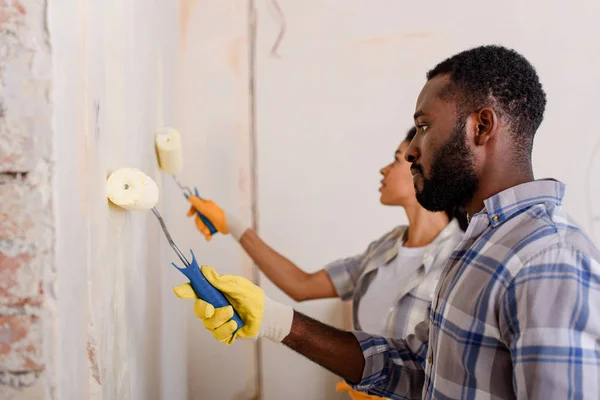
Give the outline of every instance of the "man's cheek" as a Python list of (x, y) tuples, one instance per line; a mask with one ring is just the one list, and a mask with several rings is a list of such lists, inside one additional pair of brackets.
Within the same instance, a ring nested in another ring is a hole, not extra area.
[(428, 166), (431, 164), (427, 163), (423, 165), (422, 166), (422, 173), (425, 178), (430, 179), (431, 179), (432, 174), (431, 173), (431, 167)]
[(424, 183), (424, 179), (422, 175), (420, 174), (418, 174), (413, 177), (413, 184), (417, 193), (420, 193), (423, 189)]

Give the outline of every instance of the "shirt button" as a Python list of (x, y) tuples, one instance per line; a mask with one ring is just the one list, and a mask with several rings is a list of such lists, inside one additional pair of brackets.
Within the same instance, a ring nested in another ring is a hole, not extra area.
[(433, 364), (433, 356), (431, 353), (428, 358), (428, 362), (429, 364)]
[(492, 218), (493, 222), (497, 223), (499, 219), (498, 215), (494, 215)]

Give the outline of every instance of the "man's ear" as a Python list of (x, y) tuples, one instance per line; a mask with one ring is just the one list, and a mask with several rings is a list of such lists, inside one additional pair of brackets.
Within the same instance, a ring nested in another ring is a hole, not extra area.
[(498, 117), (494, 110), (490, 108), (483, 108), (473, 114), (474, 118), (474, 129), (475, 127), (474, 138), (475, 144), (479, 146), (483, 146), (496, 135), (498, 124)]

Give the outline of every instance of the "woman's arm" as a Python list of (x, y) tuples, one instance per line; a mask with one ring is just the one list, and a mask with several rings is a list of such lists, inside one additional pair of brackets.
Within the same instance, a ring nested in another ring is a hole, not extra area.
[(192, 206), (187, 216), (194, 216), (197, 228), (205, 237), (207, 241), (211, 240), (213, 233), (210, 232), (209, 228), (197, 213), (201, 213), (203, 217), (209, 220), (217, 231), (224, 234), (229, 234), (237, 240), (266, 276), (277, 286), (294, 300), (299, 301), (314, 299), (339, 297), (335, 287), (327, 272), (323, 270), (313, 273), (307, 273), (264, 243), (260, 237), (242, 221), (234, 215), (228, 213), (211, 200), (201, 199), (195, 196), (189, 196), (188, 200), (191, 202)]
[(239, 242), (246, 252), (254, 261), (265, 275), (279, 288), (296, 301), (337, 297), (337, 293), (331, 280), (325, 270), (321, 270), (314, 273), (307, 273), (301, 269), (289, 260), (268, 246), (252, 229), (247, 229), (240, 238)]

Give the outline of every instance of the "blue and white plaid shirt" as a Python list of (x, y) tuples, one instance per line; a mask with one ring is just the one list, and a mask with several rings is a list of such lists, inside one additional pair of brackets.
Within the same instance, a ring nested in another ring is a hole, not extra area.
[(580, 227), (560, 208), (565, 188), (562, 183), (552, 180), (540, 180), (513, 187), (486, 200), (484, 210), (474, 216), (465, 235), (446, 265), (432, 303), (429, 320), (418, 325), (414, 333), (403, 339), (387, 339), (354, 331), (366, 358), (363, 379), (354, 389), (395, 399), (600, 399), (600, 253)]

